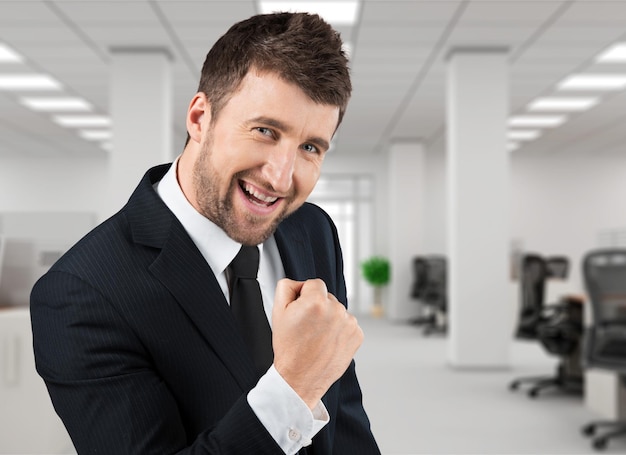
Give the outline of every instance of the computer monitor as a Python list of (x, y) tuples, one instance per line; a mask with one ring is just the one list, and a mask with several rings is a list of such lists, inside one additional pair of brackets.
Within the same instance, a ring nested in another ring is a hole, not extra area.
[(91, 213), (71, 213), (46, 212), (42, 213), (0, 213), (0, 232), (2, 232), (3, 258), (0, 264), (0, 306), (29, 306), (31, 289), (36, 282), (69, 248), (92, 228), (96, 222), (96, 216)]

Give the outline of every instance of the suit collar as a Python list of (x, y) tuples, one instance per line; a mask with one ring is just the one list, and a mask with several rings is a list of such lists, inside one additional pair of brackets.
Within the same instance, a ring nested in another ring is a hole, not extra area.
[(149, 268), (150, 272), (168, 289), (182, 309), (186, 313), (232, 374), (234, 378), (243, 390), (250, 390), (256, 383), (258, 376), (242, 339), (237, 333), (238, 329), (227, 302), (211, 269), (183, 227), (159, 197), (153, 187), (169, 169), (170, 165), (161, 165), (149, 170), (139, 184), (123, 211), (128, 220), (133, 240), (137, 244), (160, 249), (159, 254)]
[(154, 184), (161, 180), (172, 164), (165, 164), (150, 169), (144, 176), (126, 204), (122, 211), (128, 219), (132, 237), (135, 243), (158, 248), (162, 247), (168, 236), (175, 218), (153, 188)]

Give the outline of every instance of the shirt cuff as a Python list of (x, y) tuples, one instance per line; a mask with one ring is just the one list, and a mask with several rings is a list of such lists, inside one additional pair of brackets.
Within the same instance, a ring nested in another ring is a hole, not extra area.
[(330, 421), (330, 416), (321, 400), (312, 411), (282, 377), (272, 365), (265, 375), (261, 378), (255, 387), (249, 393), (247, 397), (248, 402), (257, 417), (284, 452), (288, 455), (296, 454), (301, 448), (310, 445), (313, 437)]

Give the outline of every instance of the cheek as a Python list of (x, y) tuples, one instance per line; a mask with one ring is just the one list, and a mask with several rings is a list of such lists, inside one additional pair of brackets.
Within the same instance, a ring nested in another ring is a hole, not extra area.
[(298, 196), (304, 199), (306, 199), (313, 190), (319, 178), (320, 172), (320, 166), (316, 163), (312, 163), (308, 162), (300, 166), (296, 170), (294, 177), (294, 182)]

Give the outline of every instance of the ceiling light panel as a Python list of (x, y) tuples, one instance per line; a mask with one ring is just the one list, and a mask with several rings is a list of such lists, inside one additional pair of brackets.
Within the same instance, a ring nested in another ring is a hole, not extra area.
[(85, 112), (93, 110), (91, 104), (81, 98), (71, 97), (25, 97), (20, 99), (20, 102), (25, 106), (35, 111), (50, 112)]
[(86, 115), (82, 116), (78, 115), (58, 115), (53, 117), (53, 120), (60, 125), (66, 127), (102, 127), (111, 125), (111, 120), (108, 116)]
[(522, 141), (529, 140), (533, 140), (539, 137), (542, 133), (538, 130), (510, 130), (507, 134), (508, 139)]
[(1, 43), (0, 44), (0, 63), (19, 63), (23, 61), (23, 57), (9, 47)]
[(610, 74), (582, 74), (580, 75), (574, 75), (567, 78), (558, 85), (558, 89), (563, 90), (599, 90), (603, 91), (607, 90), (620, 90), (626, 88), (626, 75)]
[(617, 43), (606, 50), (597, 57), (596, 62), (601, 63), (626, 63), (626, 43)]
[(545, 97), (543, 98), (539, 98), (530, 103), (527, 109), (530, 111), (557, 112), (575, 112), (587, 110), (599, 103), (599, 99), (596, 97)]
[(358, 15), (359, 1), (263, 1), (259, 1), (259, 10), (261, 14), (284, 11), (297, 12), (306, 12), (318, 14), (328, 22), (333, 25), (355, 25)]
[(112, 131), (108, 130), (80, 130), (79, 135), (83, 138), (87, 140), (99, 141), (104, 140), (110, 140), (112, 137)]
[(561, 125), (567, 120), (566, 116), (560, 115), (534, 115), (530, 116), (514, 116), (509, 119), (509, 126), (514, 127), (556, 127)]
[(50, 76), (38, 74), (0, 74), (0, 90), (16, 91), (23, 90), (57, 90), (61, 89), (61, 84)]

